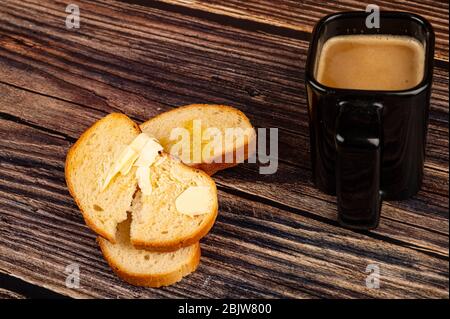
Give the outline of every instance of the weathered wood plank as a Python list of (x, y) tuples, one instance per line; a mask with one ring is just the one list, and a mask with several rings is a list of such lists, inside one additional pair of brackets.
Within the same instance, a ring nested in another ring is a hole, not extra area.
[[(143, 9), (115, 3), (114, 7), (80, 2), (84, 17), (82, 29), (69, 33), (61, 23), (65, 16), (63, 3), (50, 1), (43, 7), (31, 1), (19, 5), (9, 0), (0, 13), (9, 24), (0, 27), (1, 40), (0, 61), (2, 81), (92, 108), (57, 103), (52, 100), (35, 99), (23, 92), (4, 94), (3, 111), (37, 125), (43, 126), (75, 138), (91, 123), (108, 112), (120, 109), (140, 122), (172, 106), (197, 102), (225, 103), (237, 106), (246, 112), (258, 127), (280, 127), (280, 145), (282, 162), (278, 174), (264, 178), (257, 175), (253, 167), (221, 173), (217, 178), (223, 185), (262, 198), (266, 198), (298, 211), (311, 211), (315, 215), (335, 220), (335, 204), (333, 198), (319, 193), (310, 183), (308, 133), (302, 65), (307, 49), (307, 42), (238, 29), (224, 30), (219, 24), (198, 19), (190, 19), (178, 14), (167, 14), (156, 9)], [(388, 224), (381, 227), (381, 234), (412, 242), (420, 247), (442, 253), (448, 252), (448, 240), (441, 234), (448, 234), (448, 104), (448, 72), (437, 69), (433, 96), (425, 186), (417, 197), (407, 201), (385, 205), (383, 213)], [(62, 117), (55, 122), (55, 114)], [(28, 32), (31, 23), (33, 32)]]
[[(356, 10), (364, 11), (368, 3), (350, 0), (328, 1), (322, 1), (318, 2), (313, 0), (301, 1), (282, 0), (276, 2), (265, 0), (254, 0), (246, 1), (244, 5), (240, 0), (195, 0), (191, 1), (179, 0), (158, 0), (161, 2), (187, 8), (194, 9), (241, 20), (261, 23), (302, 32), (311, 33), (314, 26), (320, 18), (331, 13)], [(397, 0), (393, 1), (381, 0), (374, 0), (369, 4), (376, 4), (384, 11), (404, 11), (419, 14), (428, 19), (434, 27), (436, 35), (436, 58), (448, 62), (449, 29), (448, 25), (449, 5), (447, 1), (432, 0), (425, 1), (413, 0), (407, 1)], [(131, 0), (124, 0), (128, 2), (152, 5), (144, 1)], [(171, 10), (177, 10), (176, 6)]]
[[(161, 54), (151, 56), (131, 54), (131, 61), (122, 56), (108, 54), (112, 43), (118, 52), (123, 44), (133, 47), (142, 47), (140, 40), (131, 45), (123, 42), (108, 43), (99, 51), (93, 51), (87, 47), (72, 49), (74, 43), (65, 43), (66, 30), (60, 30), (59, 39), (46, 39), (55, 31), (52, 27), (45, 29), (48, 34), (39, 34), (39, 39), (22, 32), (14, 35), (14, 29), (6, 28), (4, 35), (4, 63), (5, 79), (10, 83), (84, 104), (97, 105), (111, 110), (119, 108), (136, 117), (144, 119), (153, 115), (150, 108), (146, 110), (141, 106), (147, 104), (166, 105), (168, 96), (160, 93), (172, 89), (171, 99), (186, 102), (210, 99), (212, 94), (217, 102), (229, 102), (230, 99), (239, 100), (236, 104), (252, 116), (258, 127), (279, 126), (287, 133), (282, 135), (280, 143), (290, 145), (300, 137), (300, 144), (307, 143), (307, 132), (305, 96), (301, 72), (296, 76), (294, 72), (302, 68), (295, 60), (304, 60), (307, 47), (305, 42), (298, 42), (301, 48), (280, 47), (279, 52), (286, 54), (285, 61), (277, 61), (278, 57), (269, 63), (280, 63), (268, 69), (264, 61), (252, 61), (252, 68), (248, 69), (248, 61), (233, 61), (233, 72), (221, 72), (230, 68), (229, 59), (225, 58), (224, 65), (217, 63), (220, 70), (205, 66), (203, 55), (209, 52), (190, 51), (186, 46), (182, 48), (188, 60), (180, 60), (179, 52), (166, 43), (167, 48), (161, 50), (161, 43), (157, 43)], [(444, 147), (448, 147), (448, 141), (439, 137), (440, 132), (434, 135), (434, 130), (443, 131), (444, 137), (448, 131), (448, 107), (445, 102), (448, 98), (448, 72), (437, 69), (431, 116), (430, 136), (442, 143)], [(291, 147), (283, 147), (282, 159), (296, 163), (306, 162), (303, 157), (308, 153), (302, 153), (300, 160)], [(215, 95), (218, 90), (211, 86), (211, 79), (223, 79), (220, 83), (214, 85), (230, 92), (231, 97), (225, 100)], [(19, 72), (28, 73), (36, 79), (32, 82), (22, 80)], [(120, 83), (121, 97), (111, 91), (116, 83)], [(288, 76), (288, 82), (278, 85), (271, 83), (280, 78)], [(176, 71), (184, 72), (191, 62), (189, 76), (180, 77)], [(160, 57), (165, 54), (164, 69), (150, 67), (161, 63)], [(58, 87), (62, 85), (70, 91), (78, 90), (77, 94), (62, 92)], [(90, 35), (88, 41), (94, 37), (95, 28), (87, 30), (84, 36)], [(72, 86), (78, 83), (82, 71), (86, 85)], [(174, 72), (173, 67), (168, 67), (169, 57), (179, 69)], [(86, 54), (99, 56), (91, 62), (86, 61)], [(284, 92), (289, 86), (294, 95), (284, 97)], [(448, 153), (441, 152), (443, 163), (448, 162)], [(19, 24), (33, 11), (25, 11), (23, 19), (15, 21)], [(147, 82), (149, 73), (155, 76), (152, 83)], [(221, 50), (215, 50), (218, 55), (230, 48), (226, 46)], [(169, 76), (173, 84), (172, 88), (166, 87)], [(256, 44), (254, 48), (242, 48), (242, 53), (256, 49)], [(434, 144), (430, 143), (430, 155), (435, 151)], [(145, 39), (147, 47), (152, 44), (152, 39)], [(261, 42), (261, 46), (271, 46), (274, 44)], [(289, 74), (285, 72), (285, 64), (289, 64)], [(187, 34), (179, 31), (179, 39)], [(112, 16), (115, 11), (107, 11), (108, 16)], [(242, 68), (244, 74), (234, 74)], [(55, 83), (51, 87), (47, 84), (48, 80)], [(95, 92), (88, 90), (95, 84)], [(124, 76), (131, 72), (137, 76)], [(102, 74), (107, 66), (108, 74)], [(106, 39), (98, 37), (99, 43)], [(94, 62), (97, 69), (90, 68)], [(58, 22), (52, 20), (50, 26)], [(200, 86), (192, 88), (193, 83)], [(159, 87), (150, 87), (156, 83)], [(65, 69), (71, 70), (68, 75)], [(128, 64), (125, 70), (123, 64)], [(40, 80), (46, 78), (46, 83)], [(94, 47), (97, 43), (90, 43)], [(277, 107), (275, 114), (273, 107)]]
[[(212, 231), (202, 243), (203, 252), (202, 263), (197, 272), (172, 287), (155, 289), (133, 287), (121, 281), (112, 274), (102, 257), (95, 242), (95, 236), (85, 225), (64, 184), (64, 160), (67, 150), (72, 143), (63, 136), (55, 136), (44, 131), (7, 120), (0, 120), (0, 251), (0, 271), (11, 272), (27, 281), (72, 297), (102, 297), (117, 298), (150, 297), (238, 298), (275, 297), (318, 297), (443, 298), (448, 295), (448, 260), (433, 256), (362, 234), (353, 232), (297, 214), (238, 197), (223, 191), (219, 191), (220, 211), (218, 220)], [(80, 288), (70, 289), (65, 286), (65, 266), (78, 262), (80, 269)], [(381, 289), (366, 288), (366, 266), (376, 264), (381, 272)]]
[[(66, 2), (6, 1), (0, 12), (0, 53), (0, 81), (8, 84), (0, 85), (0, 117), (23, 122), (26, 126), (3, 121), (7, 137), (1, 149), (0, 218), (2, 238), (0, 257), (0, 271), (11, 271), (29, 281), (75, 297), (94, 296), (227, 297), (231, 296), (264, 297), (405, 297), (448, 296), (448, 71), (437, 69), (433, 97), (424, 189), (412, 200), (385, 204), (381, 229), (368, 234), (351, 233), (335, 226), (335, 199), (319, 193), (310, 182), (307, 122), (302, 73), (308, 42), (279, 35), (223, 26), (211, 20), (107, 1), (102, 4), (79, 2), (82, 12), (82, 29), (69, 31), (64, 28)], [(67, 193), (62, 172), (64, 157), (68, 147), (86, 127), (108, 112), (120, 110), (141, 121), (171, 107), (200, 101), (231, 104), (244, 110), (256, 125), (262, 127), (280, 127), (280, 146), (284, 151), (277, 176), (258, 176), (255, 166), (246, 165), (221, 173), (216, 177), (221, 193), (221, 206), (230, 211), (222, 213), (215, 230), (205, 241), (203, 264), (198, 272), (177, 286), (155, 291), (131, 287), (122, 283), (109, 272), (93, 241), (94, 237), (83, 224), (76, 208)], [(388, 275), (386, 291), (367, 290), (364, 285), (364, 268), (375, 251)], [(64, 269), (70, 260), (79, 261), (88, 283), (79, 290), (69, 290), (64, 285)], [(79, 236), (80, 241), (73, 245), (72, 236)], [(203, 282), (204, 290), (198, 290), (198, 282)], [(398, 268), (397, 262), (410, 270)], [(14, 141), (17, 135), (25, 140)], [(338, 291), (331, 283), (338, 282)]]
[(0, 299), (25, 299), (25, 296), (22, 295), (16, 292), (1, 288), (0, 289)]
[(41, 285), (35, 285), (22, 279), (12, 272), (5, 269), (0, 270), (0, 299), (4, 298), (7, 299), (67, 299), (67, 297), (63, 295), (57, 293), (51, 290), (47, 289)]
[[(5, 15), (5, 19), (15, 24), (6, 26), (3, 33), (3, 57), (4, 81), (23, 87), (78, 103), (110, 110), (119, 109), (136, 118), (143, 120), (153, 116), (158, 108), (205, 101), (233, 104), (245, 111), (259, 127), (280, 127), (281, 158), (288, 162), (301, 165), (308, 161), (308, 152), (297, 152), (295, 145), (308, 143), (308, 131), (303, 69), (308, 42), (262, 36), (254, 32), (235, 31), (231, 33), (222, 30), (221, 26), (202, 21), (189, 21), (184, 29), (179, 27), (181, 16), (164, 17), (162, 12), (155, 10), (148, 12), (144, 19), (139, 11), (115, 11), (110, 8), (101, 7), (105, 21), (99, 24), (94, 6), (82, 4), (85, 20), (84, 27), (74, 33), (69, 33), (59, 25), (63, 16), (58, 10), (61, 6), (56, 5), (51, 9), (33, 5), (27, 11), (23, 6), (13, 7)], [(433, 143), (437, 141), (439, 146), (448, 147), (448, 71), (437, 69), (434, 86), (432, 109), (430, 116), (430, 156), (439, 151)], [(448, 152), (440, 152), (438, 161), (448, 172)], [(29, 19), (36, 10), (44, 10), (37, 20)], [(28, 23), (38, 23), (32, 27), (36, 35), (26, 32)], [(33, 81), (24, 80), (23, 74), (33, 77)], [(124, 22), (119, 25), (113, 24), (119, 19)], [(76, 45), (79, 41), (90, 46)], [(206, 58), (211, 59), (211, 63), (204, 62)], [(131, 26), (124, 31), (123, 25)]]
[[(443, 256), (448, 256), (448, 198), (445, 194), (436, 193), (436, 190), (444, 189), (441, 184), (448, 184), (447, 173), (427, 169), (426, 178), (424, 188), (416, 197), (407, 201), (385, 203), (383, 210), (383, 216), (381, 224), (375, 234), (398, 240), (413, 246), (417, 249), (434, 252)], [(241, 196), (245, 194), (259, 200), (268, 200), (274, 204), (278, 203), (286, 209), (291, 209), (298, 213), (307, 212), (313, 217), (326, 219), (329, 223), (333, 223), (336, 218), (336, 208), (335, 199), (319, 192), (312, 184), (309, 170), (299, 168), (280, 162), (278, 172), (272, 175), (259, 175), (257, 165), (248, 164), (216, 174), (216, 180), (219, 185), (238, 192)], [(0, 111), (15, 116), (20, 120), (53, 132), (58, 132), (71, 141), (79, 137), (84, 130), (96, 120), (104, 116), (105, 112), (86, 108), (67, 102), (29, 92), (6, 85), (0, 83), (0, 93), (3, 97), (0, 107)], [(17, 102), (24, 106), (28, 105), (33, 106), (25, 108), (17, 107)], [(427, 187), (434, 192), (427, 191)]]

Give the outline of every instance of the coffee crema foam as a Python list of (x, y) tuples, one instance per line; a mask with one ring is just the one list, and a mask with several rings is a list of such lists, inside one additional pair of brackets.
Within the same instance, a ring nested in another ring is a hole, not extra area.
[(425, 65), (425, 48), (417, 39), (407, 36), (385, 35), (343, 35), (330, 38), (325, 42), (319, 54), (315, 76), (318, 82), (331, 88), (370, 90), (385, 90), (390, 91), (411, 89), (423, 80)]

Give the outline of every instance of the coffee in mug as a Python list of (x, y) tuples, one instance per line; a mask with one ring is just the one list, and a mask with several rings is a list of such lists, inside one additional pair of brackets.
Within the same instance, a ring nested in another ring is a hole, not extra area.
[(368, 90), (389, 90), (389, 91), (410, 89), (420, 83), (424, 75), (425, 49), (421, 42), (412, 37), (406, 36), (384, 35), (343, 35), (330, 38), (325, 42), (319, 54), (316, 78), (322, 84), (334, 88)]

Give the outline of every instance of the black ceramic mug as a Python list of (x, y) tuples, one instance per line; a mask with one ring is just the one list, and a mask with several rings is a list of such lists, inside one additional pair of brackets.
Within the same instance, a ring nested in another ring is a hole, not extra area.
[[(319, 189), (328, 194), (337, 195), (338, 207), (338, 221), (345, 227), (357, 229), (373, 229), (378, 226), (382, 199), (391, 200), (405, 199), (417, 193), (422, 184), (430, 97), (432, 81), (434, 46), (434, 33), (430, 24), (423, 18), (417, 15), (399, 12), (380, 12), (380, 29), (371, 29), (366, 27), (367, 12), (346, 12), (331, 15), (324, 18), (317, 24), (314, 30), (309, 50), (306, 68), (306, 83), (310, 130), (311, 156), (314, 182)], [(324, 86), (315, 79), (316, 60), (324, 42), (336, 35), (373, 34), (400, 35), (413, 37), (421, 42), (425, 49), (424, 77), (418, 85), (410, 89), (399, 91), (384, 91), (337, 89)]]

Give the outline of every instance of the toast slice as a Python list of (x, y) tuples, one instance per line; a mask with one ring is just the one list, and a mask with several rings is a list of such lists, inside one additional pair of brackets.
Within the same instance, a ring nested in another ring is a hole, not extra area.
[(124, 114), (113, 113), (100, 120), (87, 130), (81, 136), (68, 152), (65, 167), (65, 176), (69, 191), (82, 213), (87, 225), (98, 234), (114, 243), (117, 224), (127, 219), (127, 212), (130, 206), (137, 187), (137, 181), (133, 174), (115, 176), (107, 189), (102, 192), (102, 185), (108, 173), (115, 160), (121, 153), (140, 133), (139, 127)]
[[(167, 154), (163, 154), (151, 168), (150, 174), (152, 189), (152, 196), (146, 196), (138, 189), (130, 209), (132, 215), (131, 232), (131, 243), (137, 248), (143, 248), (154, 251), (170, 251), (191, 245), (197, 242), (209, 232), (213, 225), (217, 216), (218, 208), (216, 184), (207, 174), (200, 170), (191, 168), (183, 164), (177, 159)], [(193, 197), (185, 203), (180, 203), (179, 198), (185, 197), (185, 195), (195, 189), (201, 193), (200, 198)]]
[(198, 242), (192, 245), (173, 252), (162, 253), (136, 249), (130, 242), (130, 218), (118, 225), (117, 230), (116, 243), (114, 244), (99, 236), (97, 240), (104, 256), (110, 266), (117, 275), (128, 283), (139, 286), (158, 287), (170, 285), (180, 281), (182, 278), (195, 271), (199, 264), (200, 258), (200, 246)]
[(69, 190), (83, 214), (86, 222), (96, 233), (113, 243), (116, 241), (116, 226), (127, 219), (127, 212), (131, 211), (131, 243), (137, 246), (158, 251), (171, 251), (194, 244), (207, 234), (216, 219), (218, 208), (216, 187), (214, 181), (204, 172), (189, 167), (167, 154), (155, 150), (155, 141), (151, 139), (152, 149), (139, 148), (139, 156), (122, 162), (123, 154), (131, 155), (129, 151), (143, 135), (136, 124), (123, 114), (111, 114), (99, 121), (86, 131), (70, 150), (66, 160), (66, 179)]
[[(218, 171), (234, 166), (245, 160), (255, 152), (256, 146), (256, 132), (249, 120), (242, 112), (229, 106), (217, 105), (196, 104), (182, 107), (163, 113), (140, 125), (141, 130), (159, 140), (166, 152), (178, 157), (187, 165), (205, 171), (208, 175), (212, 175)], [(216, 149), (212, 147), (207, 148), (214, 139), (213, 135), (221, 134), (221, 147)], [(189, 138), (183, 140), (176, 129), (181, 129), (189, 133)], [(200, 140), (195, 141), (193, 136), (199, 136)], [(186, 148), (190, 151), (181, 154)], [(235, 129), (233, 135), (231, 130), (226, 129)], [(180, 146), (180, 142), (185, 145)]]

